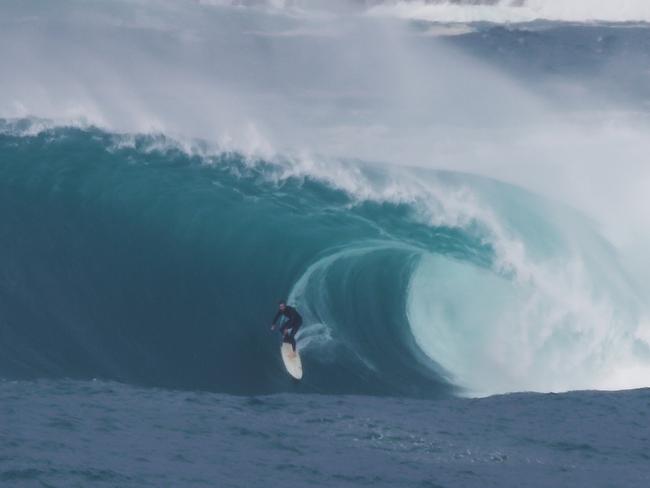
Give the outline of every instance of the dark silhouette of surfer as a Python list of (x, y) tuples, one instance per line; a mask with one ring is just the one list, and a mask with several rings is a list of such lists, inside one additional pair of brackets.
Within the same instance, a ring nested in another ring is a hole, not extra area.
[(285, 301), (280, 301), (279, 304), (278, 310), (272, 322), (271, 330), (275, 330), (279, 318), (284, 316), (287, 320), (280, 324), (280, 330), (283, 335), (283, 342), (291, 344), (294, 352), (296, 351), (296, 345), (295, 336), (297, 332), (302, 324), (302, 317), (295, 308), (287, 305)]

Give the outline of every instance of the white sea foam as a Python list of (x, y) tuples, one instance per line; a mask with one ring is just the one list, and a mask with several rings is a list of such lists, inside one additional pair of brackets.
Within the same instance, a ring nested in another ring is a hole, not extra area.
[(370, 12), (377, 15), (385, 15), (436, 22), (466, 23), (474, 22), (513, 23), (547, 20), (573, 22), (591, 22), (596, 21), (617, 22), (650, 21), (650, 3), (644, 0), (500, 0), (477, 2), (464, 2), (441, 0), (388, 0), (372, 7)]

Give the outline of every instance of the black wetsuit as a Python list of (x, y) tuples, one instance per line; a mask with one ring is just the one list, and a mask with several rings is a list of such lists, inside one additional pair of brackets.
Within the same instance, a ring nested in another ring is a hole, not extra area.
[[(272, 322), (274, 326), (282, 315), (288, 319), (282, 324), (280, 329), (283, 334), (283, 341), (291, 344), (294, 351), (296, 350), (295, 336), (302, 323), (302, 318), (295, 308), (289, 306), (285, 306), (284, 310), (278, 310)], [(283, 333), (288, 329), (290, 329), (288, 335)]]

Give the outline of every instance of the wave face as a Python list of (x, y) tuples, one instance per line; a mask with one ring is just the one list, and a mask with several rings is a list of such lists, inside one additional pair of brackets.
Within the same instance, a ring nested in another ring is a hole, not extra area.
[(456, 390), (479, 394), (522, 389), (559, 389), (630, 386), (647, 382), (648, 346), (639, 337), (640, 308), (632, 287), (609, 250), (582, 217), (512, 186), (468, 175), (346, 162), (337, 174), (337, 183), (298, 171), (292, 161), (253, 161), (234, 153), (198, 156), (186, 153), (162, 136), (125, 136), (92, 129), (58, 128), (25, 135), (26, 121), (4, 122), (0, 143), (0, 338), (0, 375), (6, 378), (43, 377), (102, 377), (137, 383), (242, 393), (274, 392), (294, 388), (283, 373), (277, 339), (267, 330), (278, 299), (288, 297), (306, 317), (299, 339), (306, 368), (305, 391), (435, 396)]
[[(386, 236), (383, 229), (406, 216), (408, 210), (367, 204), (349, 210), (350, 198), (319, 183), (294, 179), (274, 183), (269, 165), (249, 168), (239, 155), (222, 155), (208, 165), (177, 150), (152, 151), (156, 139), (135, 138), (132, 147), (120, 147), (112, 135), (90, 130), (58, 129), (27, 138), (2, 136), (1, 194), (3, 227), (0, 293), (2, 334), (1, 375), (8, 378), (38, 376), (109, 377), (131, 382), (189, 388), (197, 387), (236, 392), (269, 392), (288, 388), (278, 354), (279, 340), (268, 329), (279, 298), (286, 297), (310, 265), (325, 256), (336, 256), (322, 285), (305, 284), (296, 305), (305, 312), (320, 299), (329, 316), (326, 325), (315, 324), (319, 316), (308, 316), (301, 340), (309, 373), (307, 387), (316, 391), (385, 392), (440, 390), (442, 382), (424, 363), (432, 362), (423, 358), (414, 361), (404, 310), (404, 292), (418, 252), (404, 247), (400, 239)], [(451, 247), (463, 247), (465, 240), (449, 231)], [(323, 332), (334, 343), (342, 346), (319, 345)], [(403, 232), (418, 231), (417, 227), (406, 226)]]

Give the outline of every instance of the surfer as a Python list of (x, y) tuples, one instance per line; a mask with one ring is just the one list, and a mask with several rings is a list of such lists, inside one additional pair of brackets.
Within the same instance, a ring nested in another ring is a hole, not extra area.
[(278, 310), (272, 322), (271, 330), (275, 330), (276, 326), (276, 323), (281, 316), (284, 316), (287, 320), (281, 324), (280, 329), (283, 334), (283, 342), (291, 344), (294, 352), (296, 351), (295, 335), (302, 324), (302, 317), (295, 308), (287, 305), (285, 301), (280, 301)]

